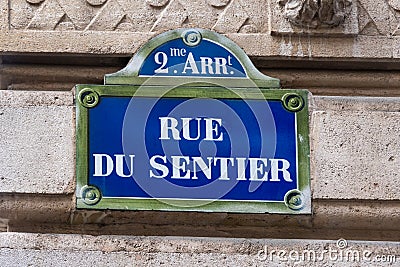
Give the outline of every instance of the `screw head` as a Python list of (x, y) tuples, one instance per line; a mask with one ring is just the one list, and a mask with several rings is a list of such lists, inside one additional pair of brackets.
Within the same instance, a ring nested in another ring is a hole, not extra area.
[(200, 32), (196, 30), (192, 29), (191, 29), (182, 33), (182, 39), (185, 44), (189, 46), (195, 46), (199, 44), (202, 40), (202, 36)]
[(97, 92), (90, 88), (85, 88), (81, 90), (78, 95), (78, 100), (81, 104), (83, 106), (87, 108), (91, 108), (96, 106), (99, 103), (100, 99), (100, 98)]
[(298, 190), (296, 189), (288, 191), (285, 195), (285, 203), (287, 207), (293, 210), (299, 210), (303, 208), (304, 206), (304, 197), (302, 193)]
[(293, 112), (297, 112), (303, 109), (304, 105), (304, 99), (299, 95), (295, 93), (286, 93), (282, 98), (283, 106), (289, 111)]
[(99, 189), (97, 187), (89, 185), (86, 185), (82, 187), (81, 192), (81, 197), (83, 202), (88, 205), (94, 205), (98, 203), (101, 199), (101, 193)]

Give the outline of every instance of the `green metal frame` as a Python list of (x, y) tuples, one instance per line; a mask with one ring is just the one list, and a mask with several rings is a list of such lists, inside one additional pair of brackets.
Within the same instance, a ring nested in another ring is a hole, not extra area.
[[(176, 29), (178, 30), (169, 31), (159, 35), (150, 40), (147, 44), (140, 48), (136, 54), (132, 58), (125, 68), (113, 74), (106, 74), (104, 78), (104, 84), (136, 85), (145, 83), (148, 85), (156, 85), (167, 86), (186, 83), (190, 80), (196, 80), (196, 86), (208, 85), (207, 81), (212, 81), (213, 83), (220, 84), (222, 83), (230, 88), (248, 87), (249, 85), (248, 81), (251, 80), (257, 87), (270, 88), (280, 88), (280, 83), (279, 79), (274, 78), (264, 75), (256, 69), (249, 58), (239, 46), (224, 36), (209, 30), (201, 29)], [(148, 77), (140, 77), (138, 74), (143, 62), (154, 49), (166, 42), (183, 37), (187, 31), (192, 31), (192, 30), (200, 33), (203, 39), (207, 39), (221, 44), (237, 57), (242, 64), (248, 76), (248, 79), (240, 78), (232, 78), (228, 79), (224, 78), (201, 78), (201, 79), (181, 77), (175, 77), (154, 79), (148, 80)]]
[[(280, 89), (279, 80), (264, 75), (257, 70), (240, 47), (225, 37), (209, 30), (197, 29), (179, 29), (164, 33), (152, 39), (136, 53), (126, 67), (116, 73), (106, 75), (104, 79), (105, 85), (76, 85), (76, 130), (77, 140), (76, 144), (77, 152), (76, 160), (77, 164), (76, 173), (77, 180), (76, 189), (76, 202), (77, 208), (90, 209), (147, 210), (184, 211), (260, 213), (311, 214), (311, 201), (309, 161), (309, 133), (308, 90)], [(199, 200), (169, 200), (170, 205), (156, 199), (124, 198), (110, 198), (102, 197), (101, 193), (96, 187), (88, 185), (89, 169), (89, 144), (88, 135), (89, 109), (94, 108), (105, 97), (134, 97), (189, 98), (242, 99), (260, 99), (280, 101), (287, 110), (296, 113), (298, 166), (298, 185), (296, 190), (288, 191), (283, 202), (239, 201), (216, 200), (212, 202)], [(208, 39), (221, 44), (231, 51), (242, 63), (247, 73), (248, 78), (234, 78), (170, 77), (140, 77), (138, 73), (144, 61), (153, 50), (164, 43), (171, 40), (184, 37), (188, 31), (195, 31), (204, 39)], [(170, 88), (167, 92), (164, 88)]]
[(263, 89), (259, 90), (264, 98), (260, 98), (260, 94), (252, 93), (245, 94), (245, 98), (241, 97), (247, 88), (227, 89), (220, 87), (208, 87), (204, 88), (194, 87), (178, 87), (166, 93), (163, 97), (168, 98), (186, 98), (263, 99), (280, 101), (285, 108), (296, 113), (298, 164), (298, 192), (292, 192), (286, 202), (231, 201), (219, 200), (200, 206), (205, 201), (197, 200), (180, 200), (168, 201), (184, 206), (188, 204), (198, 204), (198, 207), (184, 207), (172, 206), (154, 199), (103, 198), (95, 192), (86, 199), (81, 195), (88, 194), (87, 189), (89, 173), (88, 172), (89, 151), (88, 133), (89, 108), (96, 108), (94, 104), (87, 105), (88, 95), (95, 95), (97, 100), (93, 103), (98, 103), (104, 97), (132, 97), (133, 93), (137, 97), (159, 97), (159, 91), (157, 87), (151, 86), (137, 92), (139, 86), (84, 85), (77, 85), (76, 89), (78, 98), (77, 105), (77, 199), (77, 208), (96, 209), (117, 209), (140, 210), (196, 211), (215, 212), (272, 213), (307, 214), (311, 212), (309, 175), (309, 151), (308, 102), (308, 90), (279, 90)]

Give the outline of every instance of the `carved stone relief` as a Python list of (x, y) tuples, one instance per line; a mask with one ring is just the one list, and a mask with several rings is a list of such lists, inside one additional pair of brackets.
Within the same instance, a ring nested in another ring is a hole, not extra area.
[(271, 0), (271, 9), (272, 13), (271, 20), (271, 30), (272, 34), (305, 34), (349, 36), (358, 35), (383, 35), (388, 36), (400, 34), (399, 17), (400, 19), (400, 0), (301, 0)]
[(292, 23), (298, 26), (303, 27), (317, 28), (318, 27), (333, 27), (338, 25), (344, 22), (345, 18), (350, 12), (351, 8), (352, 0), (282, 0), (278, 3), (284, 8), (284, 13), (286, 18)]
[(299, 34), (328, 35), (355, 35), (359, 33), (358, 24), (358, 16), (356, 0), (270, 0), (272, 8), (271, 25), (271, 30), (272, 34), (291, 34), (295, 33)]
[(212, 29), (221, 33), (234, 32), (266, 32), (268, 23), (264, 15), (268, 13), (267, 6), (267, 0), (255, 0), (250, 4), (243, 0), (111, 0), (9, 0), (10, 5), (10, 29), (19, 30), (61, 30), (84, 31), (126, 31), (145, 32), (156, 31), (180, 27), (199, 27)]

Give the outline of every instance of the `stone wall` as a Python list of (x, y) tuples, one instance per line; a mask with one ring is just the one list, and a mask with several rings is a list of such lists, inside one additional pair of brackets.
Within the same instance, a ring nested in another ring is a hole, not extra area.
[[(49, 92), (1, 91), (0, 113), (1, 127), (1, 176), (0, 183), (1, 193), (0, 212), (4, 231), (12, 232), (37, 232), (71, 234), (83, 233), (96, 235), (111, 234), (140, 236), (144, 235), (207, 236), (257, 238), (264, 238), (264, 242), (270, 242), (269, 238), (281, 238), (336, 239), (340, 237), (351, 239), (399, 241), (400, 237), (398, 212), (400, 208), (399, 195), (397, 188), (400, 144), (398, 128), (400, 101), (396, 98), (334, 97), (313, 97), (311, 130), (312, 146), (311, 158), (312, 170), (311, 180), (313, 204), (313, 214), (298, 216), (258, 214), (196, 213), (141, 211), (83, 211), (74, 209), (74, 119), (73, 96), (72, 92)], [(9, 250), (10, 246), (2, 249), (13, 256), (18, 250)], [(37, 235), (28, 235), (29, 242), (36, 242)], [(29, 248), (24, 248), (22, 254), (31, 257)], [(381, 243), (372, 243), (382, 249), (387, 248)], [(47, 259), (47, 251), (37, 254)], [(208, 240), (212, 245), (222, 240)], [(9, 239), (18, 238), (11, 233)], [(84, 253), (78, 257), (87, 257)]]
[[(195, 0), (131, 0), (3, 0), (0, 4), (0, 233), (0, 266), (46, 266), (56, 261), (61, 266), (96, 262), (101, 266), (121, 266), (166, 264), (248, 266), (290, 266), (294, 263), (276, 257), (262, 261), (256, 257), (263, 248), (301, 251), (312, 248), (319, 252), (327, 248), (337, 249), (337, 240), (342, 237), (348, 241), (347, 248), (359, 251), (371, 250), (374, 256), (395, 255), (400, 263), (400, 194), (397, 186), (400, 179), (400, 82), (398, 59), (400, 54), (400, 6), (397, 1), (343, 0), (310, 1), (302, 0)], [(241, 46), (260, 70), (270, 76), (281, 79), (282, 88), (306, 88), (312, 92), (310, 112), (312, 215), (291, 216), (287, 215), (140, 211), (88, 211), (75, 209), (75, 110), (73, 86), (79, 83), (101, 84), (104, 75), (122, 68), (138, 48), (158, 33), (179, 27), (198, 27), (210, 29), (225, 35)], [(306, 266), (396, 266), (396, 262), (379, 260), (375, 257), (357, 261), (336, 260), (304, 261)]]

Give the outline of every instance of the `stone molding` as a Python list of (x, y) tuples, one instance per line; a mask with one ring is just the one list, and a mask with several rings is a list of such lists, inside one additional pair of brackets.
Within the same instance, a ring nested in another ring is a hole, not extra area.
[[(311, 27), (316, 20), (316, 28), (296, 26), (285, 17), (285, 10), (277, 0), (199, 0), (195, 1), (181, 0), (150, 0), (146, 1), (116, 0), (5, 0), (0, 3), (0, 54), (29, 53), (62, 53), (67, 54), (130, 55), (153, 36), (164, 31), (181, 27), (199, 27), (213, 30), (226, 35), (241, 46), (248, 55), (260, 57), (329, 58), (396, 59), (400, 54), (399, 23), (400, 7), (397, 1), (389, 0), (378, 1), (368, 0), (353, 0), (351, 5), (345, 5), (351, 0), (326, 0), (322, 3), (340, 3), (336, 5), (328, 4), (327, 12), (320, 10), (319, 15), (311, 18)], [(331, 19), (333, 10), (339, 10), (335, 18)], [(334, 27), (321, 27), (322, 24), (333, 25), (340, 24)], [(293, 22), (297, 20), (295, 16), (289, 16)], [(332, 8), (332, 6), (343, 6), (343, 8)]]

